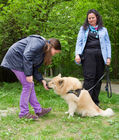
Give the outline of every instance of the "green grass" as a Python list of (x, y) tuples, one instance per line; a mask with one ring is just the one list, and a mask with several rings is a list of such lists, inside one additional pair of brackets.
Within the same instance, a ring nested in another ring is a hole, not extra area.
[[(116, 114), (112, 117), (99, 117), (101, 116), (91, 118), (89, 117), (83, 117), (76, 115), (72, 118), (68, 119), (68, 116), (63, 112), (67, 111), (68, 107), (65, 101), (62, 99), (51, 90), (49, 91), (45, 91), (41, 85), (36, 85), (35, 89), (36, 91), (38, 100), (42, 106), (43, 107), (52, 107), (52, 111), (47, 115), (41, 118), (37, 121), (23, 119), (19, 119), (18, 115), (19, 113), (19, 102), (21, 89), (22, 89), (20, 84), (18, 83), (0, 83), (0, 110), (6, 109), (9, 108), (17, 108), (17, 110), (15, 114), (9, 114), (9, 115), (5, 117), (1, 117), (0, 124), (0, 140), (119, 140), (119, 95), (113, 94), (112, 98), (108, 99), (105, 92), (101, 92), (100, 97), (101, 105), (100, 103), (101, 108), (105, 109), (109, 107), (113, 109), (115, 113)], [(34, 113), (34, 112), (31, 106), (29, 106), (31, 111), (29, 112)]]

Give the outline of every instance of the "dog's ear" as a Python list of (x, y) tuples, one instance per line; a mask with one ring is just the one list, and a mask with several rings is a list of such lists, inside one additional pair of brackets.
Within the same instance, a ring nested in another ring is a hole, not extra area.
[(61, 77), (61, 74), (58, 74), (58, 77)]
[(65, 80), (59, 80), (58, 82), (60, 86), (63, 85), (64, 81)]

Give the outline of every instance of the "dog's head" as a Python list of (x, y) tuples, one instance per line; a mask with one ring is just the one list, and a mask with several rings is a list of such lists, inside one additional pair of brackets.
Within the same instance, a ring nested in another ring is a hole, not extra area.
[(58, 91), (63, 87), (64, 83), (64, 81), (62, 77), (61, 79), (61, 74), (59, 74), (59, 75), (55, 77), (49, 82), (48, 83), (48, 88), (51, 88), (55, 90), (58, 95), (59, 92)]

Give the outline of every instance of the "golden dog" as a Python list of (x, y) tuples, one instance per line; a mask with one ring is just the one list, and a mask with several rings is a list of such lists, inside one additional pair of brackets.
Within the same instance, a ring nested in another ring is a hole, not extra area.
[(82, 89), (80, 94), (78, 98), (75, 94), (68, 93), (69, 91), (74, 90), (80, 89), (82, 88), (82, 84), (81, 83), (77, 78), (69, 77), (61, 77), (61, 74), (59, 74), (59, 75), (55, 77), (48, 83), (48, 87), (54, 89), (55, 92), (63, 98), (67, 102), (68, 106), (68, 112), (65, 113), (70, 115), (69, 116), (69, 117), (74, 115), (75, 112), (83, 116), (89, 116), (91, 117), (100, 115), (101, 116), (112, 116), (114, 113), (111, 108), (109, 108), (105, 110), (100, 109), (93, 101), (88, 91), (84, 89)]

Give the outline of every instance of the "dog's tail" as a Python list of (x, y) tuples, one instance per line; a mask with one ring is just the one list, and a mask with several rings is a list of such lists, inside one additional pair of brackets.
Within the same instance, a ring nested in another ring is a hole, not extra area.
[(105, 116), (109, 117), (114, 115), (114, 113), (112, 109), (110, 108), (105, 109), (107, 110), (101, 110), (100, 114), (101, 116)]

